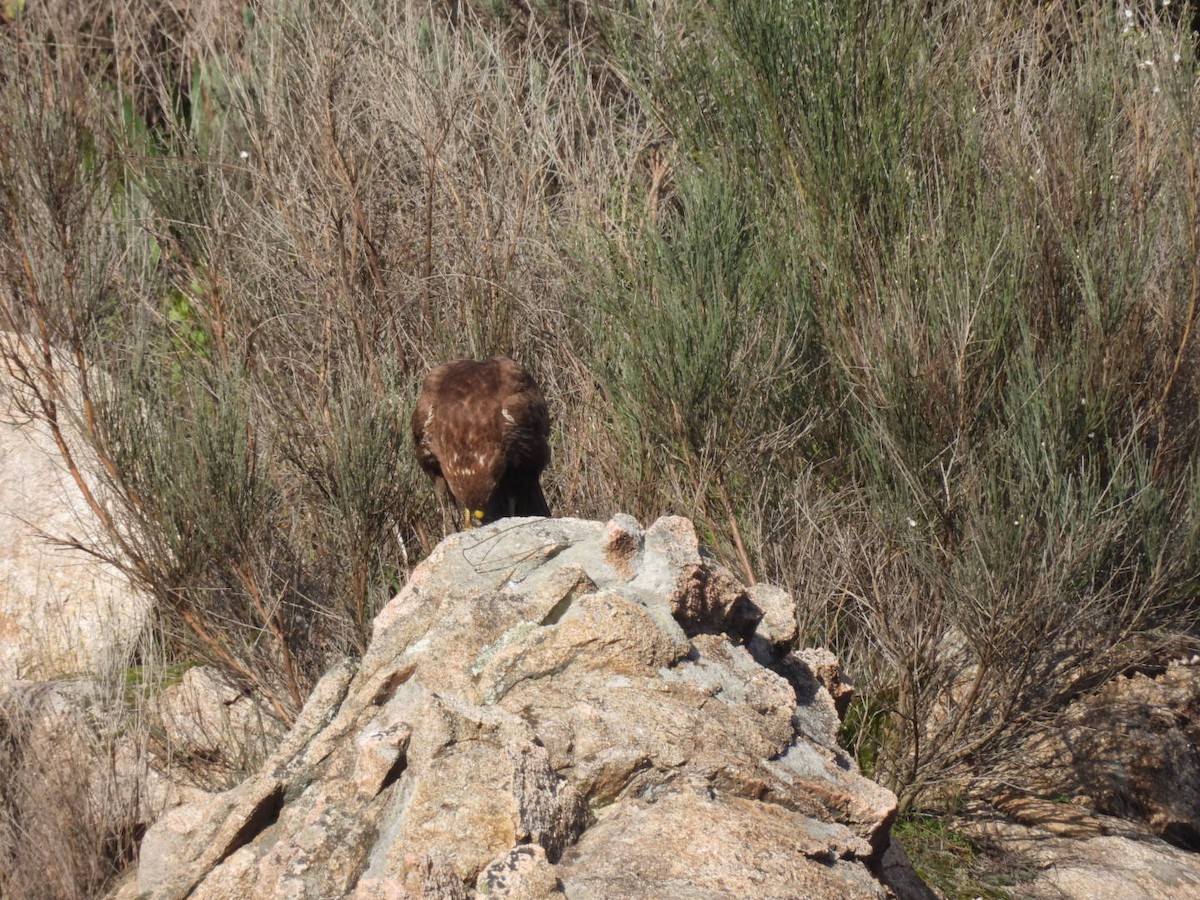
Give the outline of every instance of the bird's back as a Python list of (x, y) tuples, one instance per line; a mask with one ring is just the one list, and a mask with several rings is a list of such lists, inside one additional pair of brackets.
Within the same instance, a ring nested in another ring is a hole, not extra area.
[(433, 479), (443, 478), (455, 499), (471, 510), (484, 512), (485, 521), (509, 515), (550, 515), (540, 488), (540, 474), (550, 461), (548, 408), (538, 385), (526, 371), (511, 359), (499, 357), (484, 361), (460, 360), (434, 368), (427, 376), (413, 416), (413, 433), (420, 465)]

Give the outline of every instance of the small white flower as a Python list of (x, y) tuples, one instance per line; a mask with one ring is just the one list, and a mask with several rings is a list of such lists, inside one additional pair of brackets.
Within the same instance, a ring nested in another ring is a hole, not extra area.
[(1122, 11), (1126, 19), (1132, 19), (1134, 14), (1131, 8), (1126, 8)]
[(239, 157), (243, 160), (247, 160), (250, 155), (248, 151), (244, 150), (239, 152)]
[(910, 528), (914, 528), (917, 526), (917, 522), (911, 518), (907, 518), (907, 523)]
[(1181, 60), (1181, 54), (1177, 52), (1172, 54), (1172, 59), (1174, 63), (1179, 63)]

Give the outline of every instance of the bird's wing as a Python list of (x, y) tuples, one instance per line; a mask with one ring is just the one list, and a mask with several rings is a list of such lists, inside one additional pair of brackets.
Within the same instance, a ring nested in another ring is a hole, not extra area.
[(548, 465), (550, 454), (548, 439), (550, 428), (550, 418), (548, 406), (538, 385), (527, 373), (518, 369), (518, 376), (507, 383), (502, 402), (501, 414), (504, 421), (505, 442), (507, 446), (509, 464), (538, 471)]
[(431, 477), (438, 478), (442, 475), (440, 465), (433, 449), (430, 444), (430, 436), (428, 430), (434, 421), (436, 388), (435, 373), (431, 373), (426, 379), (413, 412), (411, 426), (417, 460), (422, 469)]

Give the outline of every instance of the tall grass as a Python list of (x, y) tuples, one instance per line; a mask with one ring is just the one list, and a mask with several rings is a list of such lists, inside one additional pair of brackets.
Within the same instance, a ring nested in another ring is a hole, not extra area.
[(808, 641), (833, 645), (861, 689), (846, 732), (872, 773), (898, 792), (905, 808), (945, 806), (985, 776), (1020, 781), (1017, 747), (1070, 699), (1116, 673), (1196, 640), (1199, 475), (1196, 470), (1200, 233), (1194, 41), (1187, 22), (1144, 3), (1132, 18), (1089, 4), (943, 3), (887, 9), (862, 2), (679, 0), (655, 5), (263, 0), (209, 23), (149, 1), (32, 4), (0, 29), (0, 312), (35, 414), (74, 420), (89, 440), (70, 460), (94, 457), (101, 482), (89, 496), (110, 537), (101, 548), (157, 599), (170, 652), (214, 664), (288, 721), (331, 658), (362, 650), (372, 615), (441, 534), (436, 508), (407, 448), (405, 420), (423, 370), (447, 357), (515, 354), (542, 380), (556, 416), (550, 506), (569, 514), (692, 515), (708, 543), (741, 572), (793, 588)]
[(145, 775), (145, 744), (139, 740), (137, 713), (128, 710), (123, 697), (86, 685), (65, 683), (15, 686), (0, 699), (0, 889), (6, 897), (88, 898), (98, 896), (136, 855), (137, 843), (148, 817)]
[[(677, 4), (670, 39), (635, 41), (629, 55), (675, 140), (668, 201), (646, 206), (655, 221), (602, 309), (611, 393), (627, 402), (624, 433), (643, 452), (635, 476), (651, 506), (724, 493), (735, 513), (711, 521), (718, 534), (750, 533), (751, 568), (798, 587), (811, 639), (831, 641), (863, 683), (863, 702), (852, 724), (876, 775), (898, 791), (904, 806), (954, 795), (982, 772), (999, 773), (1022, 738), (1076, 694), (1196, 627), (1197, 374), (1196, 106), (1190, 33), (1148, 7), (1131, 20), (1109, 8), (1002, 6), (880, 9), (867, 4), (772, 0), (755, 4)], [(736, 477), (686, 461), (730, 458)]]

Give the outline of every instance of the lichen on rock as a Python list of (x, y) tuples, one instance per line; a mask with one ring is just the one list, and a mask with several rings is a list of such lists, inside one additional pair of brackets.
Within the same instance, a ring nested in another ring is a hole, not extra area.
[(690, 521), (662, 518), (644, 531), (629, 517), (620, 515), (607, 523), (565, 519), (509, 519), (446, 539), (377, 618), (371, 644), (360, 666), (335, 669), (318, 687), (296, 726), (260, 771), (234, 790), (208, 800), (202, 814), (177, 809), (151, 828), (143, 845), (140, 871), (124, 892), (154, 898), (361, 897), (886, 897), (868, 866), (885, 848), (896, 798), (863, 776), (836, 741), (838, 701), (820, 681), (837, 663), (827, 656), (796, 656), (785, 594), (743, 588), (732, 575), (701, 553)]

